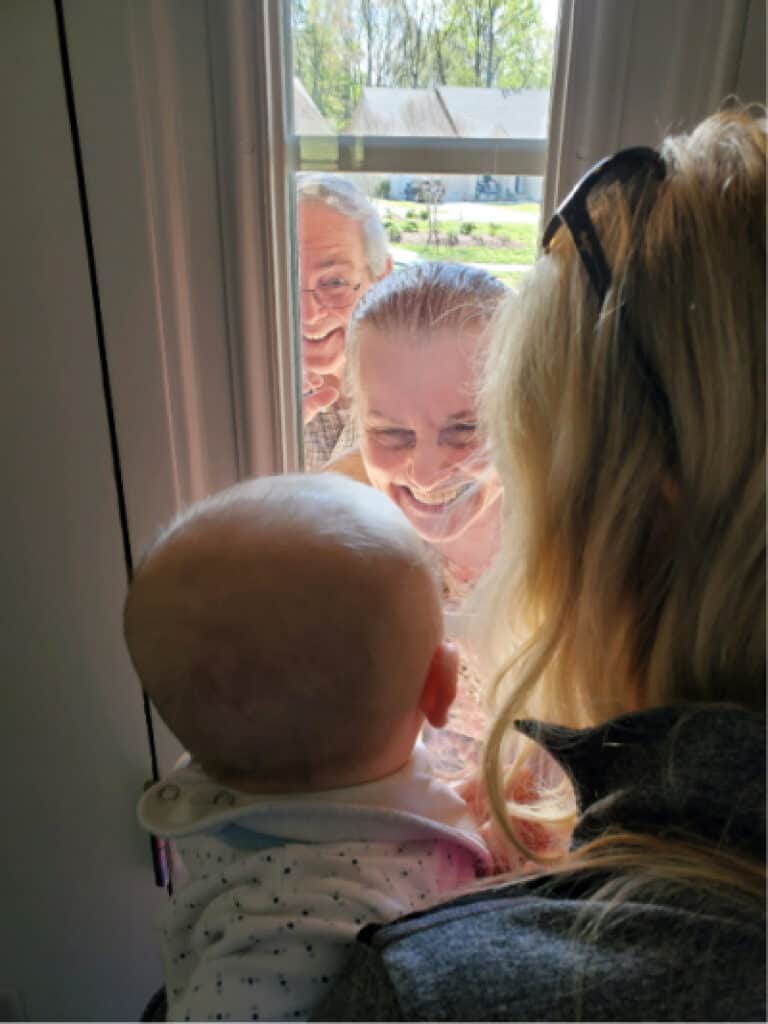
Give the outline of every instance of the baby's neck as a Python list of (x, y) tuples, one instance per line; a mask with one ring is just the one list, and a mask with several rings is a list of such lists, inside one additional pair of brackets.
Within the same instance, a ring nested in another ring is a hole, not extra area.
[(413, 743), (405, 754), (392, 752), (363, 764), (333, 769), (321, 770), (319, 766), (303, 778), (281, 780), (273, 775), (266, 777), (251, 775), (225, 774), (217, 773), (214, 778), (224, 787), (246, 793), (262, 795), (294, 795), (348, 788), (374, 782), (393, 774), (404, 766), (412, 755), (413, 748)]

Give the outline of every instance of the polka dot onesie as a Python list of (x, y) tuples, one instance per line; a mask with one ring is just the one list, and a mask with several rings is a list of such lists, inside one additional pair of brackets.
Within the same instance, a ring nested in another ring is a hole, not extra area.
[(365, 924), (384, 922), (433, 904), (489, 869), (490, 861), (463, 799), (432, 775), (427, 753), (418, 746), (408, 764), (395, 774), (374, 783), (312, 794), (258, 796), (226, 788), (207, 777), (194, 763), (174, 773), (147, 791), (139, 804), (139, 820), (149, 832), (175, 840), (185, 868), (186, 881), (170, 901), (161, 923), (169, 1020), (306, 1020), (342, 967), (355, 935)]

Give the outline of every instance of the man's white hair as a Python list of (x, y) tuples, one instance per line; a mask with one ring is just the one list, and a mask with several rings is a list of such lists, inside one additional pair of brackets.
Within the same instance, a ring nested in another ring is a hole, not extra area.
[(389, 246), (387, 236), (376, 210), (363, 193), (347, 180), (327, 173), (312, 173), (297, 175), (297, 200), (299, 204), (307, 201), (320, 202), (361, 223), (368, 268), (372, 278), (377, 279), (386, 272)]

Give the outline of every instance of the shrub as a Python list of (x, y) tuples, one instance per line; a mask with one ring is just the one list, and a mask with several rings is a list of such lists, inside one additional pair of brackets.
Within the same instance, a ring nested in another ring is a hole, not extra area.
[(418, 223), (414, 220), (409, 218), (404, 225), (404, 230), (408, 232), (418, 232), (419, 228)]
[(447, 233), (446, 240), (447, 245), (452, 246), (457, 246), (459, 243), (459, 235), (455, 231), (451, 231)]
[(459, 232), (464, 235), (469, 236), (473, 235), (476, 229), (476, 225), (471, 222), (464, 222), (459, 225)]
[(421, 209), (418, 214), (420, 220), (425, 221), (429, 220), (429, 212), (425, 209)]
[(383, 199), (389, 199), (391, 195), (391, 184), (389, 180), (383, 180), (377, 184), (374, 190), (374, 196)]
[(390, 224), (388, 228), (388, 234), (390, 242), (395, 243), (399, 243), (402, 239), (402, 233), (397, 227), (392, 224)]

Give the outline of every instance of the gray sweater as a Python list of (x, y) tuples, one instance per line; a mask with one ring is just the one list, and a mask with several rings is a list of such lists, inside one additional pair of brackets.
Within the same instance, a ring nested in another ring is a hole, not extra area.
[[(766, 1020), (764, 915), (701, 889), (671, 889), (653, 900), (637, 895), (613, 909), (590, 895), (605, 876), (567, 878), (551, 876), (480, 892), (385, 926), (367, 928), (361, 933), (346, 970), (314, 1017), (318, 1020), (541, 1021), (582, 1020), (605, 1021)], [(573, 842), (577, 846), (610, 827), (702, 841), (765, 861), (765, 719), (749, 712), (723, 705), (659, 709), (621, 717), (596, 729), (574, 731), (522, 722), (517, 727), (542, 741), (562, 763), (574, 782), (582, 811)], [(590, 936), (585, 926), (600, 919), (600, 928)]]

